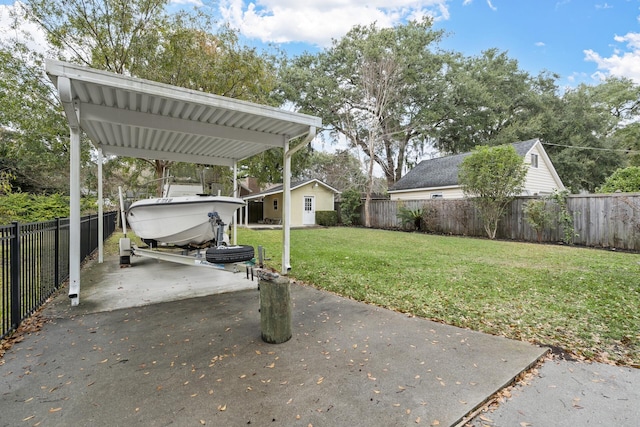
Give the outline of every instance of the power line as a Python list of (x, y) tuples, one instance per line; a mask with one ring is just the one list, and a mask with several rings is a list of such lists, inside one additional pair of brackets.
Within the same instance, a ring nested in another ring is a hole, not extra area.
[(616, 151), (623, 152), (629, 154), (640, 154), (640, 151), (636, 150), (621, 149), (607, 148), (595, 147), (573, 146), (559, 144), (544, 142), (541, 144), (545, 145), (556, 146), (568, 148), (583, 149), (588, 150), (611, 151)]

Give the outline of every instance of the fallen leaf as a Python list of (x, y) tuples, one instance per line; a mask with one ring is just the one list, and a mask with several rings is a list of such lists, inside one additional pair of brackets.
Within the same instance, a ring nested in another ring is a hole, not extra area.
[(202, 425), (206, 425), (206, 421), (204, 420), (200, 420), (200, 424)]
[(225, 411), (227, 408), (226, 404), (224, 405), (219, 405), (218, 408), (219, 411)]
[(35, 415), (31, 415), (31, 416), (25, 418), (21, 421), (27, 421), (32, 419), (36, 416)]
[(101, 361), (98, 363), (102, 364), (107, 362), (108, 360), (109, 359), (105, 359)]
[(317, 380), (317, 384), (319, 385), (323, 382), (324, 378), (325, 377), (321, 377)]
[(52, 408), (48, 411), (51, 413), (54, 413), (59, 411), (63, 408), (59, 407), (57, 408)]
[(434, 420), (431, 424), (431, 426), (436, 426), (440, 425), (440, 424), (439, 420)]
[(266, 366), (266, 368), (274, 368), (275, 366), (275, 362), (271, 363), (271, 364)]
[(420, 423), (421, 419), (419, 416), (417, 419), (416, 417), (415, 423), (418, 424)]
[(520, 422), (520, 426), (523, 427), (527, 427), (532, 425), (531, 423), (525, 422)]
[(483, 421), (492, 423), (493, 421), (494, 420), (490, 419), (487, 417), (483, 415), (479, 415), (481, 416), (479, 418)]

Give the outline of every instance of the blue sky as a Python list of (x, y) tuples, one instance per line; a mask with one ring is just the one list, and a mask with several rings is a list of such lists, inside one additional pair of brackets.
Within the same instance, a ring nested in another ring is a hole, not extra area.
[(480, 55), (483, 50), (495, 47), (517, 60), (523, 69), (533, 74), (546, 70), (561, 74), (561, 85), (572, 86), (580, 82), (593, 83), (610, 74), (632, 78), (640, 84), (640, 0), (487, 0), (307, 0), (303, 2), (295, 0), (225, 0), (211, 8), (212, 12), (241, 30), (251, 41), (274, 42), (295, 53), (304, 48), (311, 51), (329, 45), (331, 38), (339, 38), (355, 24), (366, 24), (375, 21), (381, 26), (394, 25), (419, 16), (428, 15), (434, 17), (434, 28), (445, 30), (448, 34), (440, 46), (472, 56)]
[[(448, 32), (440, 47), (472, 55), (478, 55), (484, 50), (495, 47), (517, 60), (522, 68), (534, 75), (545, 69), (561, 76), (559, 83), (564, 86), (574, 86), (580, 82), (597, 83), (601, 78), (611, 75), (627, 77), (640, 84), (640, 0), (360, 0), (171, 0), (171, 8), (200, 6), (220, 22), (228, 22), (242, 33), (246, 43), (259, 46), (274, 43), (293, 54), (306, 50), (316, 51), (330, 45), (331, 39), (341, 38), (354, 24), (368, 24), (375, 21), (380, 26), (392, 26), (410, 19), (428, 15), (434, 18), (434, 27)], [(0, 25), (6, 26), (7, 11), (15, 5), (13, 0), (0, 0)]]

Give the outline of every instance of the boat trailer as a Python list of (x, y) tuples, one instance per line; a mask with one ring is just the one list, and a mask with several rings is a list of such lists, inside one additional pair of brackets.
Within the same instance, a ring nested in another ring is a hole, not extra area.
[(263, 267), (264, 257), (264, 250), (262, 246), (258, 246), (258, 259), (252, 256), (249, 260), (226, 262), (213, 262), (206, 259), (212, 256), (207, 252), (213, 250), (215, 253), (214, 260), (223, 259), (232, 259), (236, 256), (226, 257), (225, 254), (227, 251), (231, 254), (236, 254), (241, 252), (247, 255), (249, 247), (253, 255), (253, 247), (247, 246), (220, 246), (212, 248), (204, 248), (191, 250), (181, 249), (179, 253), (175, 250), (168, 250), (157, 248), (140, 248), (136, 244), (132, 243), (130, 238), (124, 237), (119, 239), (120, 267), (122, 268), (131, 266), (131, 257), (144, 257), (187, 265), (204, 267), (217, 269), (234, 273), (245, 272), (247, 279), (254, 280), (254, 269)]

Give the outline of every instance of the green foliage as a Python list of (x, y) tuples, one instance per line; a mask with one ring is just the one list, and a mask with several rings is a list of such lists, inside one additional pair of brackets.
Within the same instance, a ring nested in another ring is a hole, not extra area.
[(521, 193), (525, 182), (527, 170), (522, 159), (511, 144), (493, 147), (479, 146), (468, 156), (463, 161), (459, 170), (459, 181), (465, 194), (473, 197), (472, 201), (478, 209), (483, 219), (485, 231), (490, 239), (495, 239), (498, 222), (505, 212), (507, 206), (515, 197)]
[(550, 226), (553, 222), (553, 215), (547, 206), (547, 201), (544, 199), (537, 199), (526, 202), (524, 209), (525, 218), (528, 224), (536, 230), (537, 234), (537, 237), (539, 244), (542, 240), (542, 236), (544, 229)]
[(27, 0), (25, 8), (28, 17), (43, 29), (51, 45), (73, 62), (121, 74), (131, 71), (136, 60), (151, 52), (150, 47), (157, 47), (158, 36), (162, 28), (168, 24), (164, 10), (168, 0), (101, 0), (88, 2), (83, 0)]
[(341, 195), (341, 202), (340, 206), (341, 210), (341, 220), (344, 225), (348, 225), (358, 224), (360, 219), (361, 193), (356, 189), (352, 188), (344, 191)]
[[(291, 230), (291, 257), (295, 262), (290, 277), (340, 295), (406, 313), (462, 327), (524, 341), (556, 346), (589, 359), (637, 366), (640, 361), (640, 311), (629, 308), (640, 306), (637, 254), (579, 248), (569, 246), (543, 245), (369, 229), (337, 228)], [(282, 245), (282, 232), (275, 230), (252, 230), (243, 228), (238, 230), (238, 240), (243, 244), (262, 245), (270, 255), (269, 266), (279, 269)]]
[(471, 151), (476, 145), (499, 145), (529, 139), (538, 136), (535, 123), (532, 119), (538, 111), (538, 98), (540, 83), (548, 83), (543, 75), (536, 80), (525, 71), (521, 70), (517, 61), (508, 57), (506, 52), (500, 52), (496, 49), (490, 49), (475, 57), (463, 57), (459, 55), (452, 60), (446, 77), (450, 82), (442, 96), (445, 101), (446, 117), (454, 119), (444, 120), (438, 125), (435, 145), (440, 151), (448, 153), (459, 153)]
[(413, 209), (407, 208), (403, 206), (398, 206), (397, 218), (401, 220), (403, 226), (409, 226), (419, 231), (423, 231), (424, 218), (424, 209), (422, 208)]
[(623, 150), (637, 148), (634, 136), (638, 132), (627, 132), (625, 122), (630, 123), (636, 121), (638, 114), (637, 107), (631, 107), (640, 98), (639, 87), (630, 81), (616, 79), (609, 79), (596, 86), (581, 84), (577, 88), (565, 90), (562, 96), (548, 99), (545, 105), (545, 113), (539, 117), (541, 125), (539, 136), (542, 141), (562, 146), (547, 145), (546, 149), (564, 185), (574, 194), (584, 190), (593, 192), (604, 183), (605, 179), (626, 162)]
[(11, 180), (15, 179), (15, 175), (10, 172), (4, 170), (0, 170), (0, 195), (12, 193), (12, 189)]
[(558, 213), (558, 222), (562, 228), (563, 234), (563, 242), (566, 244), (572, 244), (574, 237), (579, 236), (574, 232), (573, 214), (568, 210), (567, 200), (569, 196), (569, 192), (565, 190), (561, 191), (555, 190), (552, 194), (548, 196), (549, 199), (557, 204), (559, 208)]
[(640, 166), (632, 166), (625, 168), (616, 170), (611, 176), (607, 177), (606, 181), (598, 190), (599, 193), (628, 192), (640, 192)]
[[(352, 146), (361, 148), (369, 159), (381, 167), (389, 184), (396, 182), (400, 177), (408, 158), (417, 156), (424, 148), (427, 130), (442, 119), (441, 95), (445, 83), (444, 76), (446, 54), (437, 51), (436, 47), (443, 35), (442, 31), (433, 29), (430, 19), (387, 28), (380, 28), (374, 24), (367, 26), (355, 26), (342, 38), (334, 42), (332, 46), (317, 54), (306, 53), (287, 63), (282, 69), (282, 97), (299, 107), (305, 113), (321, 116), (325, 124), (332, 129), (336, 142), (343, 134)], [(371, 153), (371, 144), (376, 146)]]
[(338, 217), (336, 211), (316, 211), (316, 221), (318, 225), (330, 227), (338, 225)]
[(333, 153), (318, 151), (314, 151), (309, 160), (309, 164), (303, 174), (305, 178), (312, 179), (317, 179), (340, 191), (350, 188), (355, 188), (364, 189), (366, 184), (367, 178), (363, 172), (358, 158), (352, 154), (349, 150), (338, 150)]
[[(46, 195), (37, 195), (26, 193), (13, 193), (4, 196), (0, 196), (0, 225), (5, 225), (15, 221), (26, 223), (51, 220), (57, 218), (65, 218), (69, 217), (69, 197), (60, 194)], [(96, 201), (95, 197), (83, 197), (81, 200), (81, 212), (84, 214), (95, 213), (97, 209)]]

